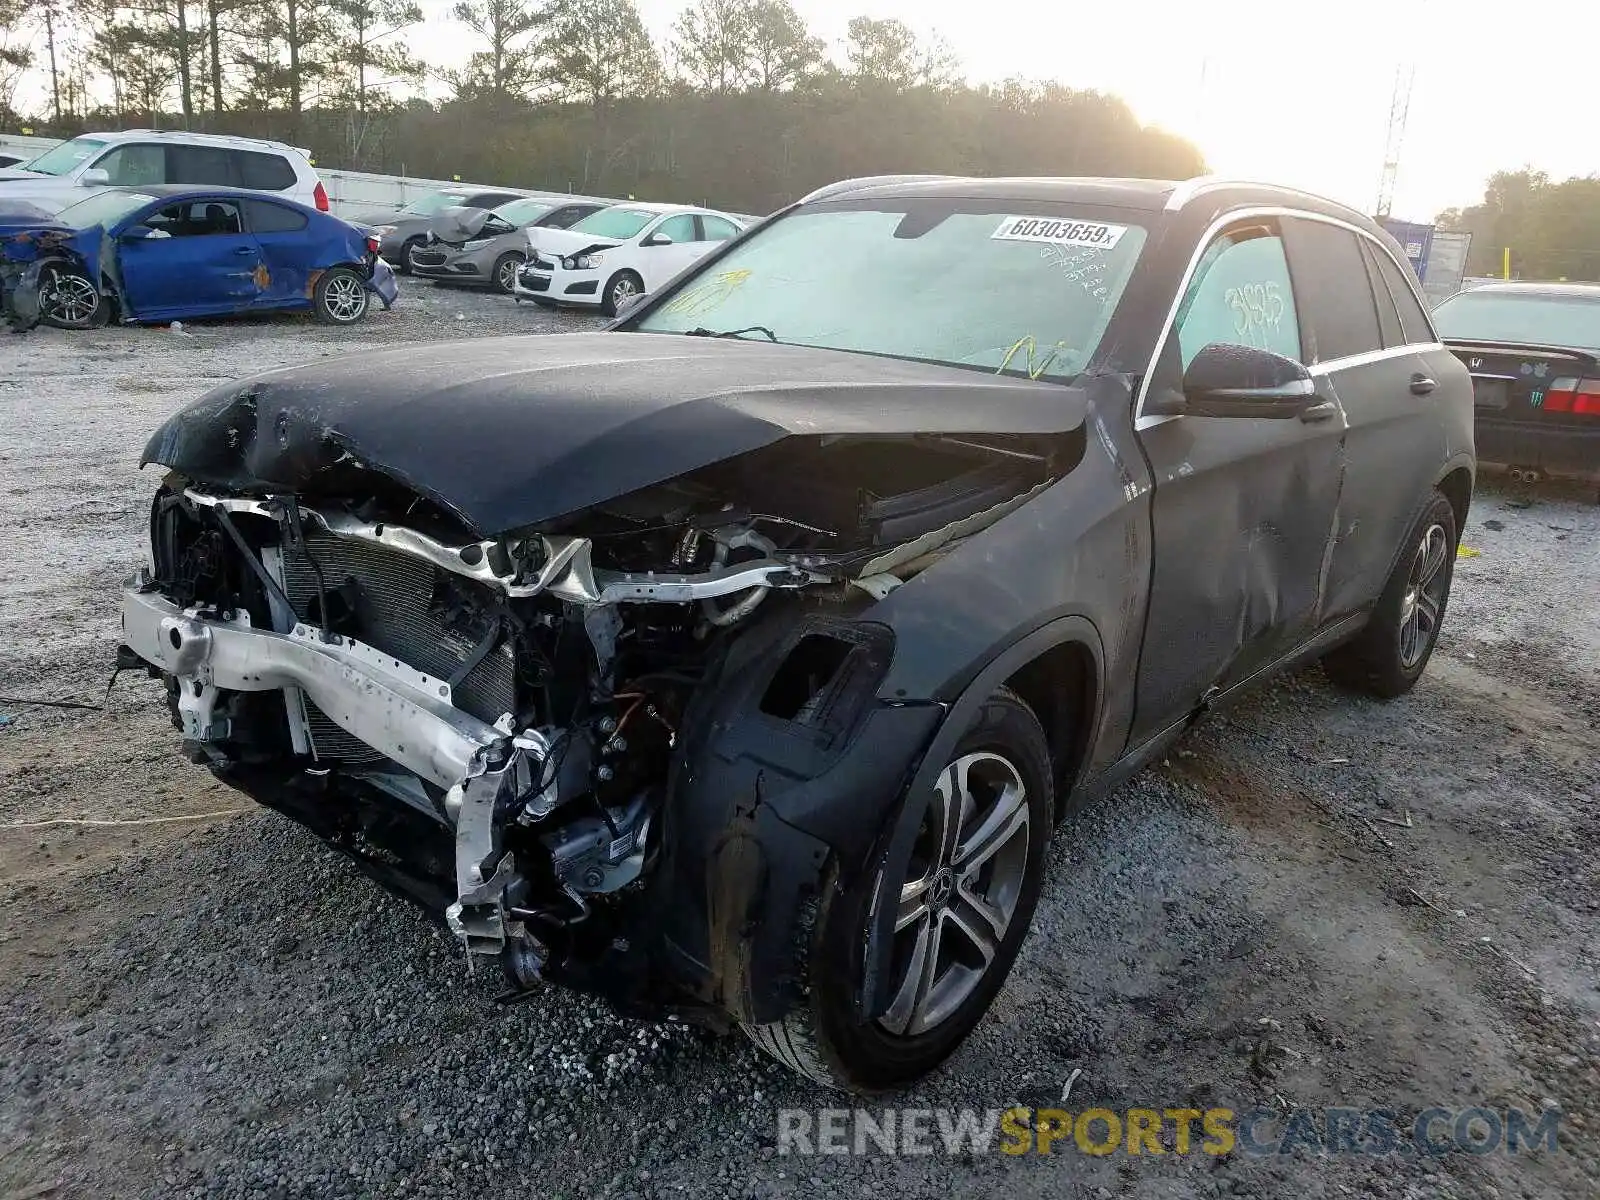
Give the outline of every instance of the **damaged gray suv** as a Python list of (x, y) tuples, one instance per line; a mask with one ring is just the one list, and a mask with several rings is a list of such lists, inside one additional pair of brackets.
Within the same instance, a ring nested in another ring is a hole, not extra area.
[(186, 751), (230, 785), (306, 825), (383, 882), (441, 916), (469, 955), (501, 966), (515, 995), (553, 982), (605, 997), (623, 1011), (743, 1028), (767, 1051), (818, 1081), (867, 1092), (900, 1086), (939, 1065), (975, 1027), (1007, 977), (1041, 894), (1047, 843), (1068, 808), (1127, 779), (1205, 711), (1289, 665), (1319, 657), (1336, 682), (1393, 698), (1423, 672), (1440, 627), (1473, 482), (1472, 393), (1466, 369), (1437, 341), (1400, 250), (1378, 226), (1344, 207), (1285, 189), (1232, 183), (901, 178), (836, 184), (777, 214), (626, 312), (607, 333), (497, 339), (343, 358), (222, 385), (170, 418), (143, 453), (168, 471), (152, 505), (152, 562), (123, 591), (124, 661), (162, 675)]

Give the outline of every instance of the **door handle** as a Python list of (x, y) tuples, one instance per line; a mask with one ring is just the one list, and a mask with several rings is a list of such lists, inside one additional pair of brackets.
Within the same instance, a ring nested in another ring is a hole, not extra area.
[(1336, 404), (1330, 400), (1324, 400), (1301, 411), (1299, 415), (1299, 420), (1304, 423), (1314, 423), (1328, 420), (1336, 416), (1339, 410)]
[(1409, 386), (1411, 393), (1419, 396), (1428, 395), (1436, 389), (1437, 383), (1433, 378), (1421, 373), (1412, 374)]
[(254, 248), (250, 246), (240, 246), (235, 249), (234, 254), (241, 257), (254, 255), (256, 252)]

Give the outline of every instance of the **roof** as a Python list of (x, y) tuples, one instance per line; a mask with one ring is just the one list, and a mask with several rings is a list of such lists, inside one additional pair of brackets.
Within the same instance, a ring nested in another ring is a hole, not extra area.
[(95, 195), (113, 192), (158, 198), (170, 196), (195, 195), (215, 195), (267, 200), (276, 202), (293, 204), (303, 208), (308, 207), (290, 197), (280, 193), (230, 187), (224, 185), (189, 184), (120, 185), (96, 188), (92, 191)]
[(1587, 283), (1522, 281), (1479, 283), (1461, 294), (1493, 293), (1519, 295), (1554, 296), (1596, 301), (1600, 301), (1600, 284)]
[(282, 152), (288, 151), (309, 159), (309, 151), (279, 141), (231, 135), (208, 134), (179, 130), (132, 129), (117, 131), (95, 131), (80, 135), (109, 143), (136, 140), (158, 139), (201, 145), (223, 146), (245, 149), (265, 149)]

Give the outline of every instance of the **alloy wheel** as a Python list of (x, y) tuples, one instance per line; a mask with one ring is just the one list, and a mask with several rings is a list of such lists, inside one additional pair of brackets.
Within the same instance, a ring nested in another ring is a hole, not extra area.
[(1437, 634), (1448, 580), (1445, 568), (1449, 554), (1449, 539), (1442, 525), (1434, 523), (1426, 529), (1416, 550), (1402, 599), (1399, 630), (1399, 653), (1402, 666), (1409, 671), (1421, 660)]
[(77, 325), (89, 321), (103, 300), (91, 281), (83, 276), (58, 272), (54, 275), (52, 285), (40, 295), (41, 313), (51, 320), (62, 324)]
[(619, 278), (612, 286), (611, 299), (613, 307), (619, 309), (626, 301), (639, 294), (640, 289), (631, 277), (626, 275)]
[(364, 314), (368, 302), (365, 286), (351, 274), (341, 274), (328, 281), (324, 295), (324, 305), (329, 317), (338, 322), (347, 323), (357, 320)]
[(524, 264), (524, 260), (518, 257), (508, 257), (501, 265), (496, 281), (500, 290), (509, 294), (513, 291), (518, 275)]
[(915, 844), (908, 880), (902, 885), (894, 932), (892, 1000), (878, 1023), (892, 1034), (910, 1036), (925, 1033), (948, 1020), (976, 990), (995, 961), (1022, 894), (1027, 870), (1030, 831), (1027, 788), (1015, 764), (993, 752), (976, 752), (958, 758), (941, 773)]

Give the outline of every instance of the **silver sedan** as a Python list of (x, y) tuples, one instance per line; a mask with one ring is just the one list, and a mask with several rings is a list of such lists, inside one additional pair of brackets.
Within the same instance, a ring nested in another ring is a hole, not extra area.
[(597, 202), (559, 203), (548, 199), (532, 197), (513, 201), (488, 212), (460, 210), (456, 226), (411, 253), (410, 263), (415, 276), (466, 285), (491, 287), (510, 295), (518, 272), (526, 260), (528, 243), (525, 231), (528, 227), (565, 228), (606, 206)]

